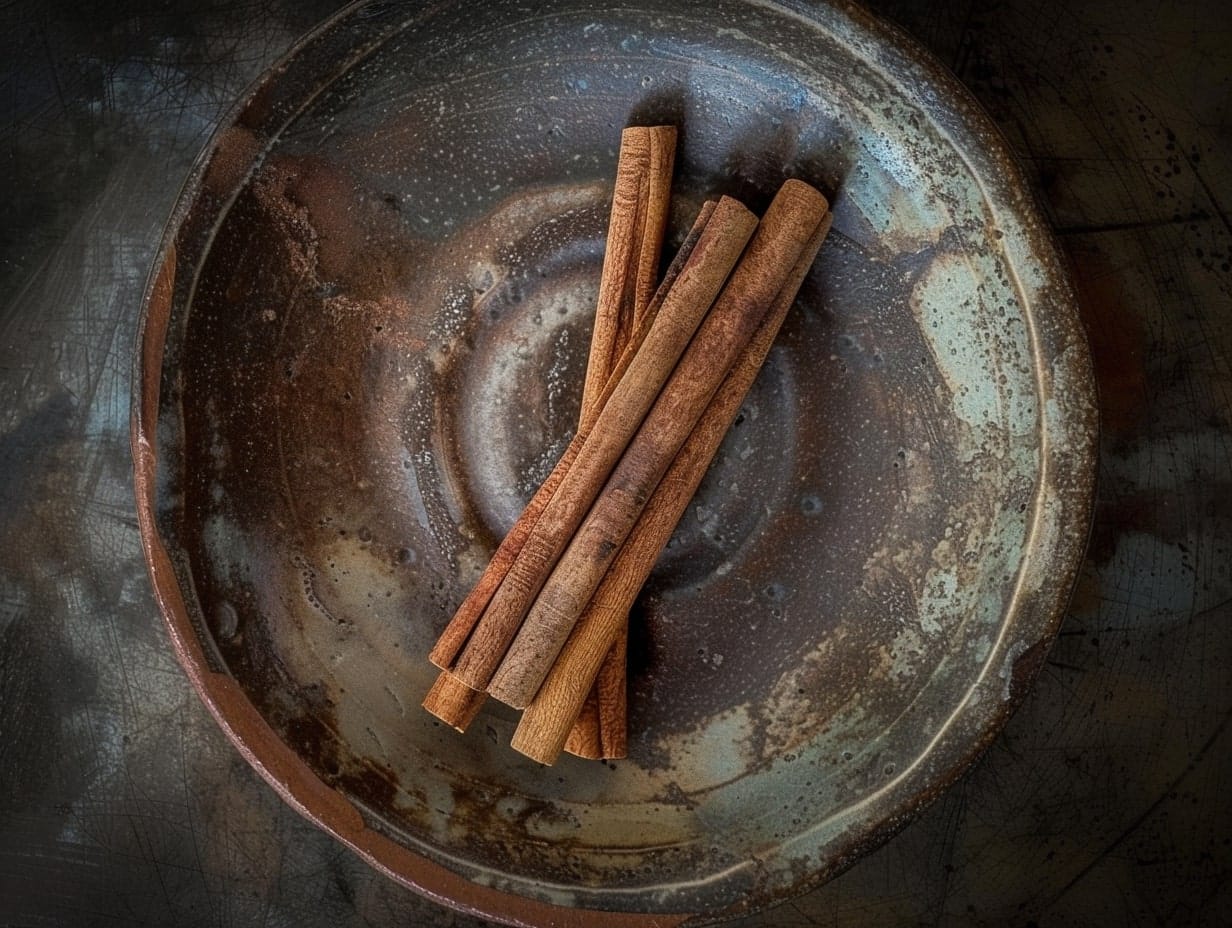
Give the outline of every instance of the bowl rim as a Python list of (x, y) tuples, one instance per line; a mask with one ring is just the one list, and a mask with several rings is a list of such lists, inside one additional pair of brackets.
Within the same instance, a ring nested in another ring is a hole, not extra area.
[[(1035, 611), (1044, 616), (1036, 643), (1014, 656), (1007, 694), (983, 719), (978, 734), (926, 791), (912, 796), (784, 893), (721, 910), (686, 913), (625, 912), (569, 907), (479, 884), (400, 844), (368, 825), (357, 804), (321, 780), (303, 759), (286, 745), (200, 639), (205, 634), (191, 619), (176, 572), (157, 525), (158, 461), (156, 438), (165, 340), (176, 288), (177, 240), (200, 196), (206, 175), (226, 133), (316, 47), (382, 0), (353, 0), (296, 41), (241, 94), (220, 120), (189, 171), (168, 218), (143, 293), (136, 332), (130, 416), (130, 436), (138, 526), (152, 589), (177, 659), (206, 708), (245, 760), (293, 809), (351, 849), (375, 869), (432, 900), (466, 913), (512, 925), (595, 926), (599, 928), (657, 928), (725, 920), (766, 908), (820, 885), (893, 836), (965, 773), (993, 742), (1040, 672), (1064, 616), (1085, 552), (1093, 519), (1099, 430), (1094, 372), (1066, 262), (1013, 149), (970, 90), (916, 39), (851, 0), (745, 0), (778, 9), (820, 28), (818, 13), (824, 8), (869, 42), (876, 54), (889, 55), (916, 72), (936, 91), (931, 117), (945, 116), (949, 132), (980, 142), (976, 150), (995, 172), (1001, 203), (1022, 222), (1050, 295), (1049, 333), (1031, 333), (1036, 362), (1040, 361), (1039, 337), (1066, 346), (1053, 371), (1037, 372), (1036, 384), (1041, 390), (1063, 378), (1074, 394), (1059, 397), (1052, 412), (1041, 407), (1038, 431), (1043, 435), (1036, 506), (1048, 490), (1065, 517), (1042, 557), (1054, 582), (1034, 591)], [(403, 28), (398, 24), (358, 50), (323, 85), (330, 84)], [(261, 143), (266, 152), (299, 111), (294, 109)], [(1067, 480), (1046, 479), (1058, 466), (1056, 447), (1064, 446)], [(1028, 542), (1019, 571), (1019, 584), (1029, 559), (1040, 555)], [(215, 220), (226, 215), (230, 202), (215, 205)], [(1038, 308), (1026, 303), (1023, 314), (1032, 318)]]

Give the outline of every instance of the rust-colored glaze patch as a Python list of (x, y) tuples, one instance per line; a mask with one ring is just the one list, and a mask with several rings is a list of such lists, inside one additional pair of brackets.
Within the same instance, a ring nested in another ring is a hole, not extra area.
[(202, 180), (203, 191), (218, 197), (226, 197), (239, 188), (261, 153), (262, 141), (252, 132), (238, 125), (233, 125), (222, 130), (216, 140), (215, 147)]
[(415, 254), (414, 244), (407, 242), (400, 214), (401, 206), (397, 193), (363, 189), (347, 172), (325, 160), (311, 156), (278, 159), (266, 168), (272, 182), (266, 193), (266, 207), (293, 215), (313, 234), (319, 277), (334, 283), (354, 299), (380, 299), (400, 288)]

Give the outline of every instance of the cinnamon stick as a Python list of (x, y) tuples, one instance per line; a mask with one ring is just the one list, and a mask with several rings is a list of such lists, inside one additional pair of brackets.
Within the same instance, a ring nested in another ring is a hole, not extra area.
[(734, 199), (722, 197), (673, 286), (668, 291), (642, 343), (633, 354), (576, 455), (530, 531), (524, 543), (470, 635), (451, 672), (474, 689), (486, 688), (534, 599), (667, 380), (701, 320), (717, 296), (756, 226), (756, 217)]
[[(601, 407), (601, 394), (617, 362), (638, 329), (647, 321), (654, 293), (670, 202), (670, 184), (677, 132), (674, 127), (663, 126), (650, 128), (636, 127), (623, 131), (616, 187), (617, 194), (637, 184), (638, 198), (635, 209), (618, 209), (615, 196), (608, 232), (603, 275), (601, 279), (581, 407), (580, 431), (588, 430)], [(584, 758), (597, 759), (604, 755), (602, 729), (608, 729), (610, 741), (626, 728), (626, 701), (613, 695), (613, 688), (623, 694), (623, 685), (609, 683), (601, 710), (597, 689), (574, 724), (574, 731), (565, 749)], [(626, 271), (621, 274), (606, 274), (609, 263)], [(613, 647), (613, 658), (620, 660), (619, 672), (623, 682), (623, 652), (617, 656)], [(607, 676), (618, 672), (610, 659)], [(645, 156), (631, 154), (634, 147), (645, 150)]]
[(605, 252), (581, 404), (579, 431), (589, 428), (601, 408), (601, 396), (621, 355), (646, 315), (655, 292), (663, 238), (670, 204), (670, 188), (677, 130), (673, 126), (629, 127), (623, 131)]
[[(598, 412), (597, 405), (619, 355), (644, 316), (652, 293), (654, 272), (646, 269), (645, 253), (653, 251), (657, 262), (666, 222), (676, 133), (674, 126), (630, 127), (623, 131), (592, 338), (577, 434), (587, 431)], [(555, 469), (496, 552), (491, 562), (434, 646), (429, 659), (444, 669), (453, 663), (524, 538), (526, 521), (537, 517), (567, 467)], [(476, 715), (487, 695), (443, 671), (424, 697), (423, 708), (463, 732)]]
[[(601, 394), (621, 354), (625, 351), (635, 333), (649, 318), (661, 256), (662, 245), (670, 204), (670, 184), (676, 140), (675, 127), (664, 126), (649, 128), (637, 127), (624, 130), (618, 167), (616, 191), (632, 186), (627, 176), (637, 183), (639, 196), (635, 210), (618, 209), (614, 200), (608, 232), (604, 268), (611, 262), (627, 270), (622, 274), (604, 274), (601, 279), (581, 407), (580, 431), (588, 430), (601, 409)], [(565, 750), (588, 759), (604, 757), (602, 730), (607, 729), (609, 742), (626, 728), (626, 707), (621, 685), (619, 700), (610, 693), (600, 709), (598, 686), (575, 722)], [(626, 149), (635, 146), (646, 148), (646, 157), (626, 157)], [(629, 254), (611, 252), (616, 242)], [(610, 665), (607, 672), (610, 677), (616, 670)], [(623, 681), (623, 649), (620, 656)]]
[(519, 591), (521, 602), (532, 599), (528, 613), (487, 688), (490, 695), (520, 709), (531, 701), (568, 636), (662, 478), (745, 345), (749, 343), (829, 207), (821, 193), (801, 181), (789, 180), (782, 186), (767, 211), (747, 251), (628, 446), (583, 521), (565, 530), (573, 535), (544, 583)]
[[(457, 729), (464, 730), (473, 716), (466, 692), (483, 692), (467, 686), (449, 672), (473, 631), (488, 604), (577, 455), (590, 430), (584, 414), (582, 424), (550, 475), (536, 492), (519, 518), (498, 547), (479, 581), (462, 603), (429, 656), (433, 663), (442, 669), (440, 677), (449, 676), (454, 681), (447, 688), (442, 682), (440, 692), (434, 685), (423, 707)], [(673, 285), (684, 270), (717, 206), (717, 201), (707, 201), (701, 208), (693, 225), (667, 270), (660, 286), (646, 308), (636, 320), (636, 329), (614, 370), (608, 374), (609, 384), (598, 400), (601, 407), (631, 362), (637, 348), (645, 338), (652, 321)], [(587, 381), (592, 377), (588, 363)]]
[(761, 325), (677, 455), (542, 684), (523, 716), (512, 740), (512, 747), (545, 765), (554, 763), (571, 732), (570, 728), (598, 674), (612, 643), (621, 639), (630, 607), (687, 507), (757, 375), (800, 286), (830, 228), (832, 216), (827, 214), (800, 256)]

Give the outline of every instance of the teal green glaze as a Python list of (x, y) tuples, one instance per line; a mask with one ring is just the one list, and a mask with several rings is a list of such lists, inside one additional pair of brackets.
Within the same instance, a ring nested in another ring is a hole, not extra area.
[[(920, 325), (927, 334), (933, 355), (951, 393), (955, 415), (978, 433), (979, 446), (972, 453), (989, 450), (987, 442), (1002, 452), (1017, 438), (1036, 435), (1040, 424), (1028, 331), (1013, 318), (1021, 311), (1016, 291), (997, 282), (996, 263), (991, 255), (943, 255), (932, 262), (912, 291), (912, 303)], [(1035, 461), (1020, 461), (1020, 466), (1034, 468)]]

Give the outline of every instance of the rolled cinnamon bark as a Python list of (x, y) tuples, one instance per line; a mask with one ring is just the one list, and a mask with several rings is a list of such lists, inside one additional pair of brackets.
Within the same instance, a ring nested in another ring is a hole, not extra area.
[[(602, 394), (625, 347), (646, 326), (670, 202), (670, 190), (676, 139), (675, 126), (630, 127), (623, 131), (614, 192), (577, 435), (585, 435), (597, 415)], [(432, 650), (430, 660), (440, 668), (450, 668), (528, 534), (530, 528), (567, 469), (568, 461), (554, 470), (495, 553), (483, 575), (462, 604)], [(487, 695), (442, 671), (423, 700), (424, 709), (463, 732), (476, 715)]]
[(602, 406), (602, 395), (619, 360), (640, 326), (646, 319), (655, 293), (663, 241), (670, 204), (671, 179), (674, 162), (676, 130), (673, 126), (628, 127), (623, 132), (614, 193), (581, 404), (579, 432), (590, 429)]
[[(662, 478), (744, 347), (750, 342), (825, 215), (829, 205), (819, 192), (801, 181), (789, 180), (781, 187), (762, 220), (747, 251), (625, 450), (584, 519), (564, 529), (566, 545), (549, 566), (550, 574), (542, 583), (516, 590), (518, 608), (526, 617), (487, 687), (489, 694), (520, 709), (531, 701), (568, 636)], [(606, 406), (592, 436), (598, 436), (608, 410)], [(569, 499), (563, 484), (555, 499)], [(459, 674), (469, 685), (476, 683)]]
[[(618, 209), (614, 198), (581, 405), (579, 432), (587, 432), (601, 409), (602, 394), (620, 358), (638, 332), (654, 314), (652, 305), (669, 209), (676, 137), (675, 126), (629, 128), (623, 131), (615, 194), (636, 187), (638, 195), (635, 209)], [(627, 712), (625, 696), (625, 649), (618, 639), (605, 662), (602, 690), (596, 682), (595, 691), (576, 721), (565, 750), (590, 760), (612, 755), (604, 751), (625, 743)], [(698, 221), (703, 225), (713, 207), (713, 201), (705, 206)], [(626, 157), (626, 148), (639, 150)], [(619, 272), (608, 273), (609, 263)]]
[(764, 362), (785, 317), (830, 228), (832, 217), (828, 213), (812, 236), (755, 335), (734, 366), (655, 491), (644, 512), (601, 583), (520, 721), (511, 746), (543, 764), (554, 764), (614, 640), (618, 639), (632, 604), (687, 507)]
[(590, 721), (583, 722), (593, 710), (597, 740), (591, 754), (582, 755), (605, 759), (619, 759), (627, 756), (628, 731), (627, 720), (628, 687), (627, 674), (629, 622), (626, 614), (605, 657), (592, 687), (591, 693), (574, 723), (565, 744), (565, 750), (571, 753), (580, 754), (573, 747), (575, 733), (585, 734)]
[[(596, 678), (568, 732), (563, 745), (564, 752), (586, 759), (596, 760), (605, 759), (603, 736), (602, 732), (603, 726), (599, 703), (599, 682)], [(619, 641), (621, 636), (617, 633), (600, 669), (600, 674), (612, 657), (612, 653)], [(623, 727), (626, 717), (626, 706), (622, 701), (618, 723)], [(613, 727), (609, 717), (609, 731)]]

